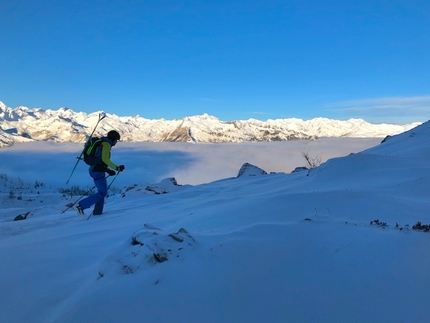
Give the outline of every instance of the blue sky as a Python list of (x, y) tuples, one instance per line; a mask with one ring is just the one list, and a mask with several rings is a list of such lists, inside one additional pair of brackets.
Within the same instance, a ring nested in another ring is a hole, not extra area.
[(370, 122), (406, 123), (429, 120), (430, 110), (430, 2), (426, 0), (364, 0), (350, 1), (346, 0), (236, 1), (182, 1), (178, 0), (136, 1), (0, 0), (0, 100), (10, 107), (25, 106), (32, 108), (56, 109), (63, 107), (88, 113), (101, 110), (123, 116), (139, 115), (151, 119), (171, 119), (206, 113), (227, 121), (254, 118), (262, 120), (294, 117), (304, 119), (323, 117), (337, 119), (362, 118)]

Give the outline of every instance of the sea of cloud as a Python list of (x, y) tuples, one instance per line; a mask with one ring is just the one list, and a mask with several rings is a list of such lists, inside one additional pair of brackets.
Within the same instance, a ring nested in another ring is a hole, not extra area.
[[(359, 152), (379, 144), (383, 138), (324, 138), (314, 141), (290, 141), (278, 142), (203, 144), (181, 143), (132, 143), (122, 142), (117, 144), (112, 150), (111, 160), (118, 165), (123, 163), (127, 168), (115, 180), (115, 185), (119, 187), (132, 184), (149, 184), (156, 183), (167, 177), (175, 177), (179, 184), (188, 184), (195, 185), (237, 176), (240, 167), (245, 163), (250, 163), (259, 167), (268, 172), (282, 172), (289, 173), (297, 167), (307, 165), (301, 153), (305, 153), (314, 158), (320, 158), (322, 162), (334, 157), (339, 157)], [(82, 144), (70, 143), (33, 142), (0, 149), (0, 158), (2, 162), (2, 169), (0, 173), (30, 181), (36, 180), (52, 186), (64, 187), (82, 149)], [(77, 166), (68, 185), (93, 185), (88, 175), (88, 166), (81, 161)], [(62, 170), (57, 170), (59, 159)]]

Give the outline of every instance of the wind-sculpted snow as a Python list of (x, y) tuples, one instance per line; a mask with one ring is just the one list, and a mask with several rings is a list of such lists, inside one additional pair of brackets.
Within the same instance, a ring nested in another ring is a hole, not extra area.
[[(122, 141), (137, 142), (179, 142), (208, 143), (260, 141), (280, 141), (304, 139), (308, 140), (320, 137), (383, 137), (400, 133), (415, 127), (420, 123), (402, 125), (378, 124), (371, 124), (361, 119), (350, 119), (345, 121), (317, 118), (306, 121), (294, 118), (261, 121), (255, 119), (231, 121), (227, 122), (206, 114), (171, 120), (160, 119), (156, 120), (145, 119), (139, 116), (119, 116), (107, 113), (107, 117), (100, 124), (95, 135), (104, 135), (110, 130), (115, 129), (120, 131)], [(75, 112), (67, 107), (56, 110), (31, 109), (24, 107), (18, 107), (14, 109), (7, 107), (0, 101), (0, 147), (33, 140), (40, 140), (60, 142), (83, 142), (91, 133), (101, 111), (88, 114), (81, 112)]]
[[(187, 255), (195, 253), (197, 242), (194, 237), (189, 234), (186, 229), (181, 228), (176, 232), (171, 232), (163, 230), (147, 223), (122, 244), (108, 255), (101, 265), (98, 274), (98, 279), (112, 275), (125, 274), (132, 274), (150, 269), (158, 264), (166, 262), (183, 262), (183, 258)], [(157, 284), (158, 280), (153, 283)]]

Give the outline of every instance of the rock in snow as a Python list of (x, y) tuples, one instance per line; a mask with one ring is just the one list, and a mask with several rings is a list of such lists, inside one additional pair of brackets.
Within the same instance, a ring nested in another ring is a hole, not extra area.
[(237, 178), (244, 176), (254, 176), (267, 175), (267, 172), (260, 168), (249, 163), (244, 163), (246, 164), (243, 164), (238, 173)]

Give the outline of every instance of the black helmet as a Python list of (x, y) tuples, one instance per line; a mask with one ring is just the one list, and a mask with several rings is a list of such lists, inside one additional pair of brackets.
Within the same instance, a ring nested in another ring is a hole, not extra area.
[(115, 140), (119, 141), (120, 139), (120, 135), (117, 131), (113, 130), (112, 130), (108, 132), (107, 136), (111, 141), (115, 141)]

